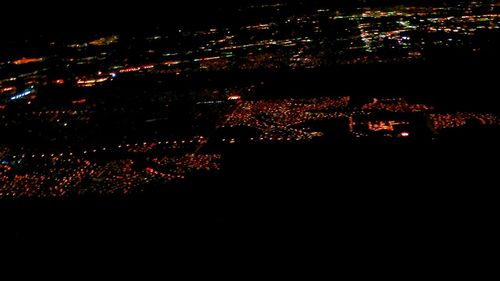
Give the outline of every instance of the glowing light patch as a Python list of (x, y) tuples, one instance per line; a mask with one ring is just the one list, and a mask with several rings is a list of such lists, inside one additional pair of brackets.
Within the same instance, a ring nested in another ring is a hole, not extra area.
[(20, 99), (27, 96), (31, 94), (33, 92), (30, 90), (28, 90), (24, 92), (16, 95), (10, 98), (10, 100), (15, 100)]
[(241, 96), (237, 95), (233, 95), (231, 96), (230, 97), (229, 95), (228, 100), (240, 100), (241, 98)]

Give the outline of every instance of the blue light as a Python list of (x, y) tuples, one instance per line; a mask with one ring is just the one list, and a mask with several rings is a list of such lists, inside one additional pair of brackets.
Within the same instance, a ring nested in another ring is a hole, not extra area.
[(20, 99), (29, 95), (32, 93), (31, 90), (28, 90), (24, 92), (11, 97), (10, 100), (15, 100)]

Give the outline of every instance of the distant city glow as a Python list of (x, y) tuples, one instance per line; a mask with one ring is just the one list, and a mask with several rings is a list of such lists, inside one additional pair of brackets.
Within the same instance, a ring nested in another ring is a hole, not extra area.
[(228, 100), (240, 100), (241, 98), (241, 96), (237, 95), (232, 95), (228, 97)]
[(44, 60), (43, 58), (21, 58), (23, 59), (16, 60), (11, 63), (18, 65), (27, 64), (31, 63), (40, 62)]
[(0, 88), (0, 93), (8, 92), (16, 90), (16, 87), (12, 86), (10, 87)]
[(85, 104), (86, 103), (86, 99), (79, 99), (81, 100), (76, 100), (72, 101), (72, 104)]

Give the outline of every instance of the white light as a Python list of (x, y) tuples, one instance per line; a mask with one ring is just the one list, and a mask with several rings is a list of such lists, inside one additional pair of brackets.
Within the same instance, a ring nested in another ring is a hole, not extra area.
[(32, 93), (30, 92), (32, 91), (28, 90), (20, 94), (14, 96), (9, 99), (11, 100), (16, 100), (24, 97)]

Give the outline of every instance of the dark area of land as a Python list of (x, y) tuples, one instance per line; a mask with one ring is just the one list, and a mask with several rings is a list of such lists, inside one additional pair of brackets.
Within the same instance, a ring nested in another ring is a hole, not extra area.
[(334, 244), (353, 243), (358, 247), (378, 241), (391, 249), (401, 243), (409, 243), (420, 250), (433, 250), (439, 246), (451, 251), (468, 251), (467, 247), (478, 242), (479, 248), (491, 236), (498, 207), (496, 203), (494, 182), (496, 171), (495, 160), (500, 156), (496, 144), (488, 145), (470, 140), (459, 144), (428, 147), (376, 145), (328, 145), (236, 147), (226, 152), (223, 174), (200, 177), (180, 186), (157, 187), (151, 192), (136, 197), (108, 199), (100, 198), (74, 200), (3, 202), (1, 207), (3, 235), (11, 236), (9, 241), (26, 245), (45, 244), (49, 247), (57, 247), (69, 243), (96, 245), (107, 244), (129, 247), (152, 243), (157, 246), (190, 247), (199, 243), (215, 243), (220, 246), (235, 241), (253, 243), (285, 243), (290, 239), (299, 245), (311, 244), (321, 247), (326, 240)]

